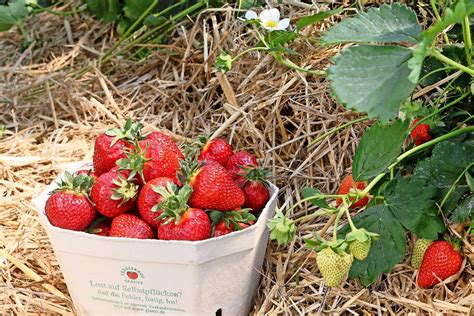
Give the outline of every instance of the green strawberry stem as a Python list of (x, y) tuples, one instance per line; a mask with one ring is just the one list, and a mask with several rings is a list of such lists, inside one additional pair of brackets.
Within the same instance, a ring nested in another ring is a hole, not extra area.
[(428, 50), (428, 55), (433, 57), (441, 61), (442, 62), (454, 67), (464, 72), (469, 74), (470, 76), (474, 76), (474, 69), (472, 69), (461, 64), (451, 59), (444, 55), (436, 49), (434, 48)]
[[(346, 205), (346, 202), (343, 208), (345, 211), (348, 221), (349, 225), (350, 225), (351, 231), (356, 231), (357, 229), (353, 222), (349, 211), (349, 207), (346, 207), (347, 203)], [(336, 225), (335, 230), (337, 227)]]
[(329, 195), (321, 194), (318, 194), (311, 196), (304, 199), (296, 203), (285, 212), (285, 216), (289, 216), (292, 210), (304, 203), (314, 199), (321, 198), (344, 198), (347, 196), (345, 195)]
[(472, 58), (471, 54), (472, 46), (472, 42), (469, 17), (470, 16), (466, 15), (463, 20), (462, 23), (462, 27), (464, 40), (465, 46), (465, 52), (467, 61), (467, 65), (472, 68)]
[(473, 162), (464, 169), (452, 185), (449, 190), (444, 197), (441, 203), (440, 204), (440, 208), (442, 209), (448, 198), (449, 197), (456, 187), (457, 183), (464, 177), (466, 172), (473, 166), (474, 166), (474, 162)]
[(331, 212), (329, 212), (323, 209), (324, 210), (317, 211), (312, 213), (298, 218), (293, 221), (296, 223), (306, 220), (311, 219), (318, 216), (331, 214)]
[(344, 207), (342, 207), (339, 211), (334, 222), (333, 237), (332, 235), (333, 241), (332, 239), (333, 243), (337, 243), (337, 229), (339, 222), (340, 219), (344, 213)]

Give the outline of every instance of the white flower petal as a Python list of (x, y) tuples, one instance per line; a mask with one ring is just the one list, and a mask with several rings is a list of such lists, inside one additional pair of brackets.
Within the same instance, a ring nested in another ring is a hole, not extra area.
[(269, 16), (271, 20), (278, 21), (280, 20), (280, 13), (278, 9), (274, 8), (271, 9), (267, 11), (269, 11)]
[(280, 20), (278, 23), (277, 29), (279, 30), (283, 30), (287, 28), (288, 28), (290, 21), (289, 17), (284, 19)]
[(264, 10), (259, 14), (259, 18), (263, 24), (264, 23), (267, 21), (272, 19), (272, 17), (270, 11), (271, 10)]
[(245, 15), (245, 19), (248, 20), (258, 19), (258, 16), (256, 12), (251, 10), (250, 10), (248, 11), (247, 11)]

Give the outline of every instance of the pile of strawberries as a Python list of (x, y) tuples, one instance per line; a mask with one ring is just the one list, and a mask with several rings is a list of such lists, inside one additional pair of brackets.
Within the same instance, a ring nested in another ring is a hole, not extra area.
[(87, 232), (103, 236), (169, 240), (200, 240), (224, 235), (247, 227), (255, 223), (256, 218), (265, 206), (269, 198), (265, 171), (259, 167), (257, 160), (252, 154), (246, 151), (234, 151), (226, 140), (201, 137), (182, 151), (170, 137), (160, 132), (154, 132), (146, 135), (142, 133), (141, 125), (128, 120), (122, 129), (112, 129), (98, 136), (95, 141), (93, 161), (93, 170), (81, 170), (73, 174), (66, 173), (58, 187), (52, 192), (46, 203), (45, 212), (52, 225), (65, 229)]

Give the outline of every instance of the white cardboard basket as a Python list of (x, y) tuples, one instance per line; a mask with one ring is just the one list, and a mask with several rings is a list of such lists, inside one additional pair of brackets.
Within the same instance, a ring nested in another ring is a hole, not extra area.
[[(273, 216), (275, 212), (278, 188), (270, 183), (271, 197), (256, 223), (247, 229), (216, 238), (196, 242), (182, 241), (140, 240), (136, 239), (104, 237), (62, 229), (52, 226), (45, 215), (44, 208), (49, 192), (54, 189), (62, 174), (37, 197), (33, 201), (37, 208), (40, 220), (49, 237), (77, 311), (81, 315), (151, 315), (155, 314), (174, 315), (222, 315), (226, 316), (247, 315), (251, 307), (251, 302), (257, 288), (268, 239), (267, 220)], [(85, 165), (81, 162), (67, 169), (71, 172), (84, 169)]]

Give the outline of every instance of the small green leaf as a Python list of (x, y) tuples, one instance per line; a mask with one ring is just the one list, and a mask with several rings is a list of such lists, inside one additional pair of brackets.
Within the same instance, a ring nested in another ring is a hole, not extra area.
[(453, 212), (450, 217), (450, 220), (455, 223), (462, 223), (466, 221), (472, 216), (474, 215), (474, 195), (469, 195), (471, 196), (466, 197), (457, 207)]
[(261, 6), (260, 0), (239, 0), (238, 2), (240, 11), (241, 10), (248, 10), (253, 8), (257, 6)]
[(379, 117), (384, 122), (396, 117), (401, 104), (414, 90), (415, 84), (408, 79), (410, 72), (408, 61), (412, 56), (412, 51), (407, 48), (396, 46), (381, 46), (361, 45), (348, 48), (334, 58), (335, 64), (328, 69), (328, 78), (332, 81), (331, 86), (337, 99), (349, 108), (353, 108), (360, 112), (367, 112), (370, 118)]
[(397, 4), (390, 5), (383, 5), (378, 8), (372, 8), (365, 12), (361, 12), (350, 18), (346, 19), (332, 27), (323, 35), (322, 42), (325, 45), (352, 42), (366, 43), (371, 42), (394, 43), (403, 42), (418, 43), (421, 38), (421, 27), (417, 20), (416, 12), (405, 5)]
[(161, 25), (167, 22), (167, 19), (161, 16), (149, 15), (144, 19), (144, 25), (151, 26), (156, 26)]
[[(306, 187), (300, 190), (301, 194), (304, 198), (305, 199), (309, 198), (313, 196), (319, 195), (322, 193), (318, 190), (313, 188)], [(308, 201), (310, 203), (315, 206), (317, 206), (323, 208), (327, 208), (327, 209), (331, 208), (323, 197), (315, 197), (315, 198)]]
[(400, 153), (404, 142), (409, 124), (408, 120), (404, 121), (398, 120), (394, 123), (389, 125), (376, 124), (366, 130), (360, 142), (353, 160), (352, 172), (353, 178), (357, 181), (368, 180), (386, 171), (389, 165), (393, 163)]
[(28, 9), (26, 5), (26, 0), (10, 0), (7, 5), (0, 5), (0, 32), (7, 31), (13, 26), (18, 24), (22, 22), (23, 18), (28, 14)]
[(232, 68), (232, 65), (233, 61), (232, 56), (225, 52), (222, 52), (217, 58), (215, 64), (217, 70), (223, 73), (224, 73), (228, 71)]
[(91, 12), (101, 20), (106, 22), (110, 22), (117, 21), (120, 17), (120, 13), (121, 9), (118, 0), (85, 0), (89, 11)]
[(119, 21), (117, 25), (117, 30), (118, 34), (123, 35), (131, 24), (131, 22), (126, 18), (122, 17)]
[(403, 226), (420, 237), (433, 240), (437, 239), (439, 233), (445, 233), (445, 229), (442, 218), (438, 214), (438, 209), (434, 200), (437, 193), (437, 189), (426, 182), (422, 180), (409, 177), (399, 181), (393, 180), (389, 183), (385, 190), (385, 194), (386, 204), (395, 216), (400, 221)]
[(133, 21), (139, 19), (142, 14), (156, 1), (154, 0), (125, 0), (125, 5), (123, 8), (123, 10), (125, 14), (129, 19)]
[(335, 14), (339, 14), (342, 10), (342, 8), (332, 10), (319, 12), (315, 14), (308, 16), (303, 17), (299, 19), (296, 23), (296, 30), (297, 32), (303, 28), (310, 25), (317, 23)]
[[(373, 241), (369, 255), (363, 261), (355, 260), (349, 274), (349, 278), (359, 278), (363, 285), (367, 286), (375, 282), (381, 273), (389, 273), (395, 265), (401, 261), (405, 256), (406, 249), (405, 232), (402, 226), (386, 205), (377, 205), (367, 209), (353, 218), (354, 225), (359, 228), (364, 228), (368, 231), (379, 235), (378, 239)], [(347, 225), (341, 230), (341, 234), (345, 235), (351, 230)]]
[(408, 78), (414, 85), (418, 82), (422, 68), (424, 60), (427, 54), (428, 43), (426, 41), (422, 41), (417, 48), (413, 49), (413, 56), (408, 62), (408, 67), (409, 67), (411, 71), (408, 77)]
[(267, 43), (269, 43), (271, 47), (272, 46), (280, 46), (280, 47), (285, 44), (289, 43), (293, 41), (298, 37), (297, 33), (293, 32), (283, 31), (272, 31), (267, 34), (266, 39)]

